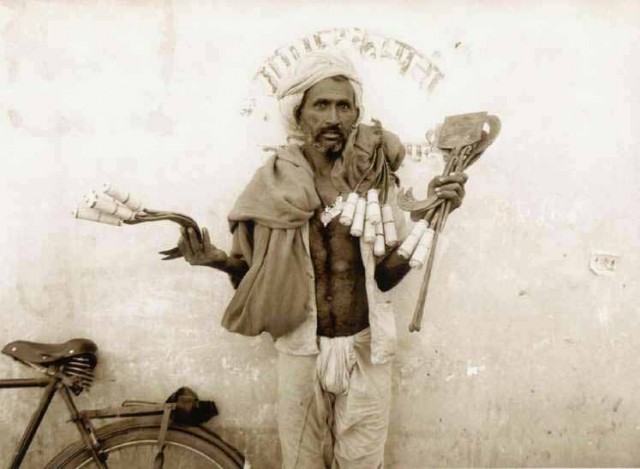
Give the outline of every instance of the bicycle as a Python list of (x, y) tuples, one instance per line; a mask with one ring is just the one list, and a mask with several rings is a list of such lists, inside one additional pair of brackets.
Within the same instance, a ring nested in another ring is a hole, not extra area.
[[(43, 373), (45, 377), (37, 378), (0, 380), (0, 389), (43, 387), (44, 391), (39, 404), (32, 416), (13, 455), (10, 469), (19, 468), (55, 394), (60, 393), (69, 411), (70, 419), (77, 427), (82, 440), (66, 447), (46, 465), (44, 469), (75, 469), (79, 468), (122, 469), (135, 469), (140, 467), (158, 469), (186, 468), (249, 469), (249, 465), (241, 453), (215, 433), (201, 425), (218, 414), (214, 401), (202, 401), (188, 388), (181, 388), (170, 396), (166, 403), (158, 404), (141, 401), (126, 401), (120, 406), (91, 410), (79, 410), (73, 399), (92, 385), (97, 364), (97, 345), (88, 339), (73, 339), (59, 344), (49, 344), (21, 341), (11, 342), (2, 349), (3, 353), (26, 365)], [(98, 428), (94, 427), (92, 419), (125, 418)]]

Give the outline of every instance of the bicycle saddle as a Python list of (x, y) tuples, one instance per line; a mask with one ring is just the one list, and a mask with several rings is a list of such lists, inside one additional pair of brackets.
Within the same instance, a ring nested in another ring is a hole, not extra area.
[(88, 339), (76, 338), (60, 344), (52, 344), (23, 341), (15, 341), (8, 344), (2, 349), (2, 353), (20, 361), (40, 365), (44, 365), (64, 359), (68, 359), (79, 356), (88, 354), (93, 355), (97, 352), (97, 347), (95, 343)]

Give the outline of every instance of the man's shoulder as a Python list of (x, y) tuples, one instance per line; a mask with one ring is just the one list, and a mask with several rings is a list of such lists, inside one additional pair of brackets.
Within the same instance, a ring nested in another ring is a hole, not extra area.
[(272, 146), (266, 146), (262, 148), (263, 155), (261, 159), (262, 163), (256, 169), (257, 171), (266, 166), (269, 167), (280, 161), (280, 160), (295, 163), (299, 165), (304, 159), (300, 146), (296, 144), (282, 144), (284, 145)]

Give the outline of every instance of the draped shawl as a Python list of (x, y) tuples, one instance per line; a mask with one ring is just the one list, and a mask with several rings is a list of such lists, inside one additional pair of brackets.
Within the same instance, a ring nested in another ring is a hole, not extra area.
[(290, 145), (280, 150), (259, 169), (237, 200), (228, 217), (234, 238), (234, 249), (231, 254), (241, 256), (248, 263), (249, 269), (237, 286), (235, 293), (224, 314), (222, 324), (227, 329), (244, 335), (255, 336), (265, 331), (277, 338), (295, 329), (306, 319), (310, 301), (309, 280), (309, 261), (302, 230), (321, 203), (315, 188), (313, 171), (297, 145)]

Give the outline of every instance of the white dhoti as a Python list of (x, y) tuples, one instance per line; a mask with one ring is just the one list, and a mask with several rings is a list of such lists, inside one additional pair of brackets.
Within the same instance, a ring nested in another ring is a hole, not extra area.
[(316, 356), (298, 356), (279, 352), (278, 423), (283, 459), (283, 469), (370, 469), (382, 468), (385, 442), (387, 435), (391, 390), (391, 363), (371, 365), (371, 331), (367, 329), (353, 336), (329, 339), (321, 337), (319, 341), (320, 354)]

